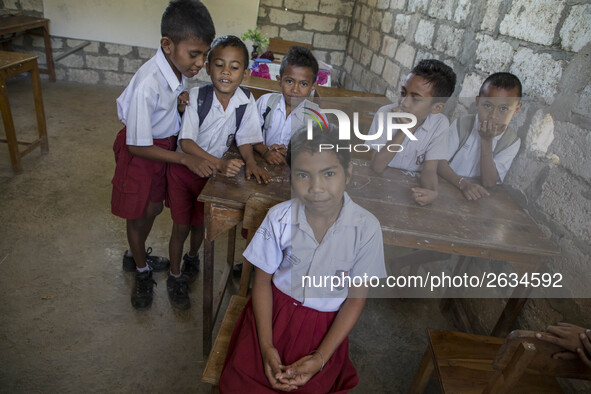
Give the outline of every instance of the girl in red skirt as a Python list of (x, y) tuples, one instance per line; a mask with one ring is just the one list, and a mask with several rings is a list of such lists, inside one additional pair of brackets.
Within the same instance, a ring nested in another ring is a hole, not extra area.
[(364, 307), (367, 290), (362, 278), (385, 277), (382, 236), (379, 222), (373, 215), (353, 202), (344, 190), (351, 178), (350, 152), (333, 150), (339, 143), (337, 130), (313, 130), (312, 138), (308, 139), (305, 131), (295, 135), (290, 143), (287, 160), (291, 167), (292, 191), (295, 198), (277, 205), (271, 209), (244, 253), (245, 258), (255, 266), (252, 296), (236, 325), (220, 380), (220, 392), (260, 393), (282, 391), (291, 391), (311, 393), (347, 392), (358, 384), (357, 372), (349, 358), (348, 335), (358, 320)]

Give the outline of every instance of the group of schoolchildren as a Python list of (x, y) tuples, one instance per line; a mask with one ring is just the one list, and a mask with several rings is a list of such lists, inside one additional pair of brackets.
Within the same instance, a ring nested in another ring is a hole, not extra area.
[[(325, 294), (302, 287), (302, 275), (385, 276), (382, 235), (378, 219), (350, 199), (345, 190), (353, 174), (350, 153), (345, 150), (318, 150), (320, 144), (338, 145), (338, 132), (314, 127), (311, 139), (306, 133), (293, 133), (305, 125), (304, 110), (315, 106), (306, 99), (316, 87), (318, 64), (308, 48), (295, 46), (282, 60), (278, 80), (281, 92), (263, 95), (256, 101), (250, 92), (239, 85), (248, 72), (249, 55), (244, 43), (234, 35), (215, 38), (214, 24), (206, 8), (197, 0), (172, 0), (162, 16), (160, 49), (140, 68), (117, 101), (118, 116), (125, 125), (114, 142), (116, 168), (113, 180), (112, 213), (126, 219), (129, 248), (123, 256), (123, 269), (136, 274), (131, 299), (134, 308), (143, 309), (152, 305), (154, 280), (151, 272), (168, 270), (167, 291), (171, 304), (177, 309), (189, 309), (189, 284), (196, 278), (199, 267), (198, 251), (203, 240), (203, 204), (196, 200), (210, 177), (219, 176), (234, 177), (244, 168), (245, 176), (259, 183), (269, 183), (270, 174), (254, 160), (258, 154), (270, 165), (290, 165), (293, 199), (273, 206), (243, 254), (255, 267), (252, 295), (235, 328), (220, 382), (220, 392), (253, 392), (276, 391), (332, 392), (352, 390), (359, 380), (348, 354), (348, 336), (363, 311), (367, 288), (342, 287)], [(492, 74), (483, 84), (476, 100), (479, 114), (449, 122), (442, 112), (457, 80), (451, 68), (436, 60), (423, 60), (416, 65), (403, 83), (398, 103), (382, 107), (378, 112), (406, 112), (414, 115), (418, 122), (410, 130), (418, 140), (411, 143), (405, 133), (397, 132), (391, 141), (380, 141), (386, 146), (403, 145), (403, 151), (383, 149), (375, 153), (370, 165), (380, 174), (387, 166), (421, 172), (420, 186), (412, 189), (413, 199), (423, 206), (437, 197), (438, 174), (459, 188), (467, 199), (478, 199), (488, 194), (485, 188), (502, 181), (519, 147), (519, 138), (505, 126), (520, 108), (521, 86), (517, 77), (507, 73)], [(157, 215), (163, 210), (163, 200), (170, 209), (173, 222), (168, 259), (151, 255), (145, 243)], [(185, 92), (186, 78), (193, 78), (204, 65), (212, 83)], [(242, 159), (224, 159), (224, 154), (235, 142)], [(190, 233), (190, 249), (183, 257), (183, 246)], [(481, 175), (482, 185), (468, 179)], [(368, 134), (375, 133), (377, 114)]]

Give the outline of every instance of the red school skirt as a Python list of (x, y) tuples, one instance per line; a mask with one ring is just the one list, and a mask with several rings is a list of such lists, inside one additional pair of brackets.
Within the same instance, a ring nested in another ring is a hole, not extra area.
[[(138, 219), (144, 216), (149, 202), (162, 202), (166, 195), (166, 163), (143, 158), (131, 154), (126, 143), (126, 126), (117, 135), (113, 147), (116, 164), (115, 174), (112, 180), (113, 186), (111, 204), (111, 210), (114, 215), (127, 219)], [(173, 136), (163, 139), (153, 139), (153, 145), (168, 150), (176, 149), (177, 136)]]
[[(289, 365), (317, 349), (328, 331), (338, 312), (323, 312), (307, 307), (280, 291), (273, 284), (273, 314), (272, 319), (274, 344), (284, 365)], [(250, 299), (237, 322), (230, 342), (227, 355), (219, 384), (220, 393), (274, 393), (263, 370), (263, 363), (259, 345), (254, 315)], [(358, 376), (356, 370), (349, 357), (349, 341), (347, 337), (326, 363), (323, 370), (319, 372), (303, 386), (292, 392), (301, 393), (346, 393), (358, 385)]]

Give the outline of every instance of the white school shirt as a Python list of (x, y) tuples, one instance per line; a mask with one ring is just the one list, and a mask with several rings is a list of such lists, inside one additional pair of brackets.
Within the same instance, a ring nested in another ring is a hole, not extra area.
[[(272, 116), (271, 126), (268, 130), (263, 130), (263, 134), (264, 144), (268, 146), (275, 144), (282, 144), (287, 147), (290, 141), (292, 134), (306, 125), (304, 117), (304, 111), (306, 103), (309, 105), (316, 105), (305, 99), (294, 108), (286, 118), (286, 104), (283, 94), (274, 112), (267, 115), (267, 117)], [(258, 109), (260, 126), (262, 127), (265, 122), (263, 115), (266, 110), (268, 101), (272, 95), (278, 93), (271, 93), (261, 96), (257, 101), (257, 105)]]
[(302, 287), (302, 276), (307, 275), (319, 279), (329, 276), (345, 276), (362, 278), (367, 273), (367, 281), (372, 275), (381, 278), (386, 276), (381, 228), (378, 220), (369, 212), (352, 201), (345, 192), (343, 206), (337, 219), (329, 229), (319, 245), (306, 218), (304, 205), (297, 199), (286, 201), (271, 208), (243, 255), (251, 263), (267, 273), (273, 274), (273, 282), (279, 290), (300, 302), (305, 306), (321, 311), (337, 311), (348, 295), (348, 287), (336, 289), (331, 292), (329, 279), (326, 287)]
[[(415, 131), (414, 135), (418, 141), (412, 141), (406, 136), (402, 143), (404, 149), (396, 154), (387, 166), (402, 169), (408, 171), (421, 171), (425, 160), (443, 160), (447, 159), (447, 136), (449, 128), (449, 121), (445, 115), (440, 114), (429, 114), (420, 127)], [(378, 114), (382, 113), (384, 129), (380, 138), (374, 141), (368, 141), (368, 144), (377, 150), (373, 144), (388, 144), (386, 129), (386, 114), (399, 106), (396, 104), (390, 104), (380, 108), (375, 115), (370, 128), (369, 135), (377, 133), (378, 129)], [(383, 145), (379, 149), (386, 149)]]
[(183, 91), (186, 77), (182, 76), (180, 83), (160, 47), (156, 54), (139, 68), (126, 88), (116, 101), (119, 119), (126, 125), (127, 132), (126, 141), (127, 145), (144, 146), (153, 146), (153, 139), (167, 138), (178, 134), (180, 127), (181, 119), (177, 109), (177, 97)]
[[(190, 104), (186, 107), (179, 136), (179, 144), (176, 151), (181, 151), (180, 144), (181, 139), (190, 139), (195, 141), (203, 150), (220, 159), (230, 146), (231, 140), (230, 135), (235, 133), (237, 146), (262, 142), (262, 136), (256, 108), (256, 103), (252, 94), (249, 98), (239, 87), (231, 98), (225, 110), (214, 92), (211, 107), (200, 127), (198, 112), (198, 100), (199, 86), (190, 90)], [(247, 104), (239, 129), (236, 132), (236, 109), (242, 104)]]
[[(478, 132), (479, 121), (477, 115), (472, 130), (464, 145), (458, 150), (460, 141), (457, 130), (457, 119), (451, 124), (448, 140), (448, 155), (447, 160), (453, 159), (449, 164), (456, 174), (463, 177), (480, 177), (481, 138)], [(508, 147), (494, 156), (493, 160), (501, 182), (503, 181), (515, 157), (519, 150), (521, 141), (519, 139)], [(505, 134), (503, 133), (493, 138), (492, 143), (492, 147), (493, 151), (501, 137)]]

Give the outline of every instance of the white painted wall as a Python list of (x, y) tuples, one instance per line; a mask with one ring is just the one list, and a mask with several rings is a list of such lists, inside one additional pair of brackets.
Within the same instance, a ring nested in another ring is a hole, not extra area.
[[(90, 1), (70, 0), (43, 0), (44, 6), (44, 16), (50, 19), (50, 30), (52, 35), (56, 36), (153, 48), (157, 48), (160, 38), (160, 21), (162, 13), (168, 4), (168, 0), (94, 0)], [(202, 0), (210, 12), (214, 21), (217, 35), (232, 34), (240, 36), (249, 28), (255, 28), (258, 12), (259, 0)]]

